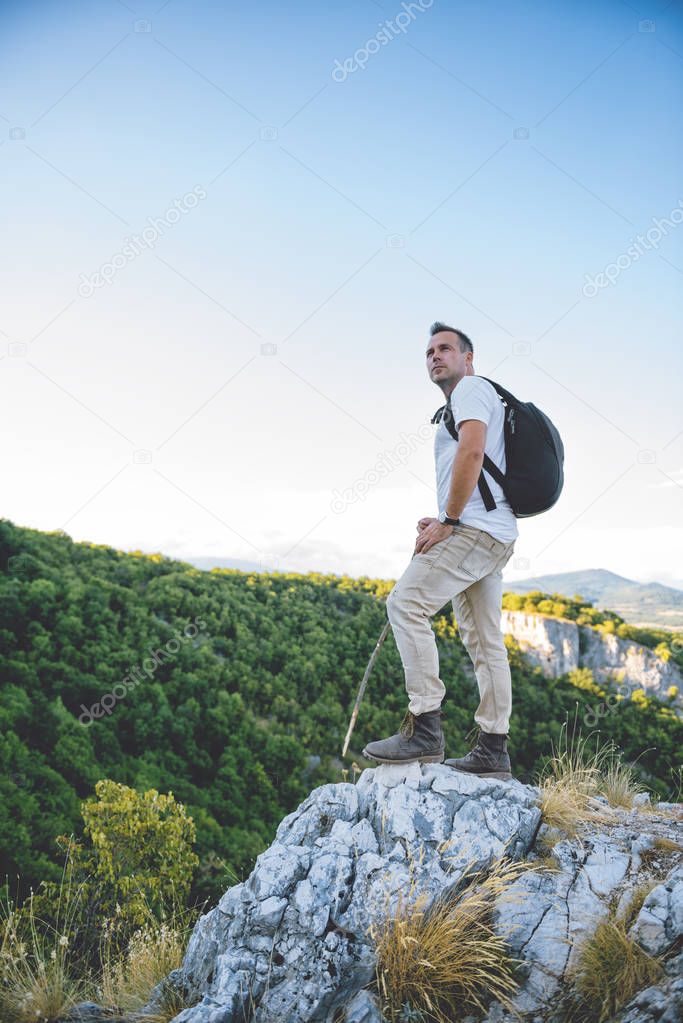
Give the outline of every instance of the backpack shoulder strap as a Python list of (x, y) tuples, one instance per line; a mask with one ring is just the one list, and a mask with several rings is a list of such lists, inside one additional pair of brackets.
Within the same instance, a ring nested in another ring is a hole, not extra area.
[[(485, 454), (483, 462), (483, 466), (503, 489), (505, 484), (505, 476), (497, 465)], [(491, 384), (499, 395), (509, 406), (516, 407), (518, 402), (514, 395), (496, 382), (486, 377), (481, 377)]]
[[(488, 483), (482, 470), (479, 477), (478, 486), (481, 496), (487, 512), (494, 510), (497, 506), (492, 494)], [(488, 460), (492, 468), (496, 469), (495, 465)], [(487, 461), (487, 455), (484, 460)]]
[(500, 397), (506, 401), (506, 403), (516, 408), (520, 401), (510, 392), (496, 382), (486, 377), (481, 378), (488, 381), (495, 389)]

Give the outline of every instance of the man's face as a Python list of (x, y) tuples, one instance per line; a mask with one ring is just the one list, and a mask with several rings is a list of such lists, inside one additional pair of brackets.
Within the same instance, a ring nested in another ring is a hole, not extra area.
[(436, 384), (448, 395), (453, 389), (462, 377), (473, 373), (472, 361), (473, 355), (470, 351), (461, 352), (459, 337), (451, 331), (443, 331), (433, 335), (430, 339), (426, 352), (426, 361), (427, 369), (430, 379)]

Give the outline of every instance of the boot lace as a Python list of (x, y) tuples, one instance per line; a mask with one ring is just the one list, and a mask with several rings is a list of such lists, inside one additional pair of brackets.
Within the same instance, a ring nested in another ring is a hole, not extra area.
[(413, 714), (408, 709), (405, 714), (399, 730), (401, 734), (408, 738), (412, 737), (414, 730), (414, 723), (415, 719)]
[(476, 734), (472, 740), (472, 744), (469, 752), (467, 756), (476, 758), (477, 755), (490, 759), (491, 757), (491, 752), (485, 745), (482, 740), (482, 730), (480, 726), (476, 726)]

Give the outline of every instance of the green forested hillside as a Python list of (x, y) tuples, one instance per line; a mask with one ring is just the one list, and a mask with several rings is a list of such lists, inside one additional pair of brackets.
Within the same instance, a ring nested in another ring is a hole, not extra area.
[[(80, 801), (93, 795), (95, 783), (103, 778), (175, 795), (195, 821), (199, 860), (193, 894), (216, 896), (226, 888), (226, 869), (246, 877), (257, 854), (271, 843), (277, 825), (317, 784), (340, 779), (339, 756), (357, 686), (386, 618), (384, 601), (394, 581), (319, 574), (259, 574), (228, 570), (205, 572), (178, 561), (73, 541), (64, 533), (41, 533), (0, 519), (0, 874), (21, 875), (22, 886), (57, 878), (62, 867), (54, 837), (81, 829)], [(516, 776), (527, 782), (550, 751), (567, 716), (578, 721), (604, 694), (585, 671), (550, 681), (525, 663), (513, 641), (508, 640), (513, 676), (513, 709), (509, 742)], [(653, 701), (625, 702), (601, 719), (602, 734), (622, 747), (627, 759), (635, 760), (649, 786), (665, 798), (677, 798), (683, 731), (673, 712)], [(448, 605), (434, 619), (447, 695), (444, 705), (448, 757), (465, 753), (479, 694)], [(358, 720), (347, 768), (367, 741), (395, 732), (406, 705), (403, 672), (391, 634), (378, 658)]]

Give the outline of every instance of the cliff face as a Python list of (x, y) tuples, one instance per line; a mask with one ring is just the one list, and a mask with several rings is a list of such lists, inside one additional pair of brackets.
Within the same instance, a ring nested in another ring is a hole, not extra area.
[(683, 686), (683, 678), (676, 664), (671, 661), (665, 661), (648, 648), (613, 635), (602, 635), (595, 630), (588, 627), (581, 627), (581, 645), (580, 666), (593, 669), (595, 673), (621, 671), (625, 672), (625, 681), (633, 680), (634, 684), (643, 688), (650, 694), (660, 696), (665, 696), (670, 685), (678, 687), (680, 693)]
[(539, 667), (547, 677), (557, 677), (579, 666), (579, 630), (575, 622), (539, 615), (513, 611), (502, 610), (501, 626), (503, 632), (513, 635), (530, 661)]
[(637, 689), (644, 689), (649, 696), (665, 700), (672, 685), (679, 690), (673, 707), (679, 715), (683, 715), (683, 676), (675, 663), (661, 659), (649, 648), (614, 635), (605, 635), (587, 626), (579, 626), (572, 621), (516, 611), (502, 610), (501, 629), (515, 638), (530, 661), (539, 667), (547, 677), (555, 677), (577, 668), (590, 668), (598, 682), (611, 680), (619, 682), (631, 693)]

